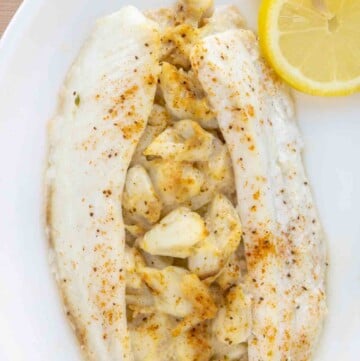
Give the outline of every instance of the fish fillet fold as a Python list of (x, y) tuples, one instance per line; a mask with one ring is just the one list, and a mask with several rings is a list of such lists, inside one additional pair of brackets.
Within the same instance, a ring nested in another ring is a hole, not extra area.
[(88, 359), (99, 361), (132, 360), (126, 322), (124, 266), (124, 227), (122, 218), (121, 201), (126, 172), (135, 148), (146, 125), (153, 103), (159, 69), (159, 56), (160, 38), (157, 25), (145, 17), (135, 7), (129, 6), (112, 15), (99, 20), (68, 75), (62, 90), (57, 114), (50, 125), (50, 144), (49, 169), (47, 174), (48, 190), (48, 216), (49, 236), (55, 252), (55, 267), (68, 313)]
[(232, 30), (209, 36), (200, 41), (192, 50), (191, 63), (217, 116), (220, 127), (230, 152), (235, 174), (239, 213), (243, 227), (248, 269), (247, 290), (253, 297), (253, 328), (249, 343), (249, 361), (308, 361), (312, 358), (326, 311), (325, 296), (325, 277), (326, 259), (323, 233), (302, 163), (302, 143), (295, 120), (291, 99), (282, 83), (273, 75), (259, 55), (257, 40), (252, 32), (245, 30)]

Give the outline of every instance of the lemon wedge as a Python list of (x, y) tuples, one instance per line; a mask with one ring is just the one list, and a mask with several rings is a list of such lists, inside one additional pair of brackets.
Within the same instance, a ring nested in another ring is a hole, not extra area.
[(350, 94), (360, 90), (360, 0), (262, 0), (259, 16), (259, 32), (260, 44), (264, 55), (279, 75), (293, 87), (308, 94), (333, 96)]

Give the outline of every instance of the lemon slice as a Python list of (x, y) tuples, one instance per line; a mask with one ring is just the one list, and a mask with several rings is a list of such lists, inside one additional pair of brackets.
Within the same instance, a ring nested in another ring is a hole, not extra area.
[(281, 77), (296, 89), (308, 93), (316, 95), (346, 95), (360, 90), (360, 0), (263, 0), (260, 10), (259, 19), (259, 31), (260, 43), (265, 56)]

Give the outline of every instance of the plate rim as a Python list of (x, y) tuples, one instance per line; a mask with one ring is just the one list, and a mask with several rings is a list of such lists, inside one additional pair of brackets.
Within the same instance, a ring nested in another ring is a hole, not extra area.
[(23, 34), (29, 21), (32, 21), (36, 4), (40, 4), (40, 0), (23, 0), (17, 9), (15, 13), (8, 24), (0, 38), (0, 54), (2, 55), (0, 59), (0, 79), (1, 77), (1, 72), (6, 66), (11, 55), (15, 50), (17, 43), (17, 38)]

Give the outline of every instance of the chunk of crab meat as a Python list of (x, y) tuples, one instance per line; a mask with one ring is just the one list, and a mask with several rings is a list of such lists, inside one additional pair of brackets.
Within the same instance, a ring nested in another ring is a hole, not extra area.
[(222, 194), (218, 193), (214, 198), (209, 207), (206, 216), (206, 223), (210, 232), (217, 236), (217, 243), (220, 248), (225, 246), (229, 247), (228, 252), (232, 253), (235, 251), (239, 244), (242, 232), (240, 220), (236, 209), (227, 197)]
[(204, 182), (204, 176), (202, 172), (195, 168), (192, 164), (185, 162), (179, 162), (160, 160), (154, 160), (150, 162), (149, 173), (154, 185), (156, 191), (159, 195), (165, 208), (172, 210), (180, 204), (187, 202), (193, 197), (198, 195), (201, 191), (202, 186)]
[(187, 151), (184, 138), (172, 127), (166, 129), (153, 140), (143, 152), (144, 156), (155, 156), (160, 157), (166, 159), (174, 159), (175, 157), (179, 160), (184, 160), (179, 158)]
[(198, 39), (198, 35), (199, 31), (191, 25), (183, 23), (182, 24), (164, 29), (162, 37), (161, 60), (181, 67), (184, 69), (188, 69), (190, 66), (189, 56), (192, 48)]
[(206, 237), (207, 233), (204, 221), (201, 216), (185, 207), (180, 207), (170, 213), (161, 220), (159, 224), (155, 225), (151, 230), (147, 232), (139, 243), (140, 248), (153, 255), (168, 256), (172, 257), (185, 258), (192, 254), (194, 249), (194, 246), (200, 242)]
[(124, 256), (126, 286), (127, 289), (140, 289), (142, 281), (140, 276), (139, 276), (138, 272), (141, 268), (147, 266), (142, 256), (139, 251), (134, 248), (125, 245), (125, 258)]
[(131, 345), (134, 361), (152, 361), (150, 360), (166, 361), (170, 360), (171, 345), (170, 331), (173, 326), (173, 322), (167, 315), (160, 313), (156, 313), (148, 315), (141, 315), (129, 324), (129, 330)]
[(210, 205), (207, 213), (205, 217), (206, 226), (209, 232), (208, 236), (195, 250), (189, 258), (188, 263), (189, 269), (201, 278), (204, 278), (216, 275), (226, 264), (230, 256), (237, 248), (241, 240), (242, 230), (240, 220), (236, 210), (230, 201), (223, 194), (217, 194), (214, 198)]
[(220, 308), (216, 317), (213, 322), (213, 331), (217, 339), (221, 342), (228, 345), (239, 344), (247, 341), (247, 340), (250, 335), (252, 326), (251, 307), (251, 300), (249, 296), (245, 294), (241, 285), (238, 285), (230, 289), (225, 299), (225, 305)]
[(211, 359), (212, 353), (212, 347), (208, 335), (207, 328), (207, 324), (201, 324), (192, 329), (182, 333), (177, 337), (175, 339), (175, 352), (177, 361), (207, 361)]
[(192, 78), (182, 70), (177, 69), (176, 67), (166, 62), (163, 62), (160, 77), (160, 86), (168, 111), (175, 117), (179, 119), (192, 119), (205, 122), (213, 120), (215, 116), (209, 105), (205, 96), (203, 96), (202, 90), (197, 88), (192, 80)]
[(232, 200), (236, 193), (234, 183), (234, 177), (231, 159), (227, 147), (216, 137), (214, 137), (213, 148), (211, 154), (206, 162), (197, 162), (196, 166), (204, 175), (205, 181), (200, 190), (200, 193), (191, 199), (191, 209), (197, 210), (211, 201), (216, 193), (222, 193)]
[(209, 157), (212, 151), (212, 145), (214, 137), (211, 133), (207, 132), (195, 122), (190, 120), (182, 120), (177, 122), (171, 127), (168, 128), (155, 138), (153, 142), (147, 147), (143, 153), (146, 156), (156, 156), (165, 159), (180, 161), (187, 161), (191, 162), (198, 161), (206, 161)]
[(243, 272), (246, 267), (246, 261), (239, 256), (238, 252), (234, 252), (230, 257), (230, 258), (226, 265), (220, 273), (218, 277), (216, 278), (216, 282), (220, 287), (224, 292), (231, 287), (243, 281)]
[(188, 261), (188, 265), (189, 269), (203, 279), (213, 276), (219, 272), (221, 268), (221, 265), (218, 256), (221, 252), (216, 245), (216, 240), (213, 235), (209, 235), (202, 243), (193, 253), (193, 255), (189, 257)]
[(226, 145), (221, 142), (218, 138), (214, 137), (214, 140), (212, 146), (212, 150), (210, 155), (206, 162), (199, 162), (198, 167), (205, 175), (207, 180), (213, 184), (219, 192), (223, 192), (227, 194), (235, 193), (234, 178), (232, 163), (229, 152)]
[(136, 165), (128, 170), (126, 178), (123, 199), (123, 206), (130, 214), (142, 217), (150, 223), (155, 223), (160, 217), (162, 205), (160, 200), (155, 191), (150, 177), (144, 167)]
[(158, 312), (163, 312), (176, 317), (185, 317), (193, 312), (193, 304), (186, 298), (182, 288), (182, 283), (183, 279), (189, 272), (185, 269), (178, 267), (170, 266), (162, 270), (146, 267), (141, 270), (141, 277), (153, 294), (155, 302), (155, 306)]
[(200, 30), (198, 36), (203, 37), (213, 34), (223, 32), (232, 29), (241, 28), (245, 28), (245, 23), (244, 19), (239, 10), (236, 6), (232, 5), (223, 5), (215, 8), (213, 15), (209, 18), (204, 19), (204, 26)]
[(197, 275), (187, 272), (187, 274), (183, 276), (181, 284), (181, 289), (185, 298), (192, 304), (193, 312), (181, 320), (177, 326), (173, 329), (172, 333), (175, 337), (188, 330), (200, 323), (207, 320), (212, 319), (216, 316), (217, 308), (209, 288), (206, 284), (199, 279)]
[(199, 193), (198, 194), (193, 196), (188, 203), (189, 207), (193, 210), (198, 212), (202, 211), (206, 209), (206, 205), (209, 204), (214, 197), (217, 192), (215, 185), (207, 179), (206, 178), (202, 172), (205, 181), (204, 182), (200, 189)]
[(176, 21), (180, 23), (184, 23), (183, 22), (191, 24), (196, 27), (200, 24), (203, 19), (209, 17), (213, 14), (214, 8), (214, 0), (179, 0), (177, 3), (175, 8), (176, 12)]
[(238, 344), (230, 345), (225, 344), (217, 340), (214, 336), (212, 340), (211, 340), (213, 348), (213, 353), (214, 355), (211, 360), (214, 361), (240, 361), (238, 360), (244, 361), (248, 359), (246, 358), (247, 353), (247, 347), (246, 343), (242, 343)]
[(226, 181), (225, 185), (227, 186), (234, 183), (234, 177), (232, 169), (232, 164), (230, 155), (226, 145), (221, 142), (218, 138), (215, 138), (211, 155), (208, 161), (209, 175), (217, 181), (222, 182)]

